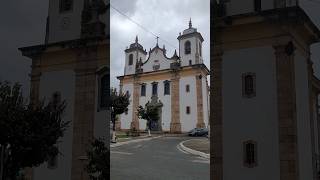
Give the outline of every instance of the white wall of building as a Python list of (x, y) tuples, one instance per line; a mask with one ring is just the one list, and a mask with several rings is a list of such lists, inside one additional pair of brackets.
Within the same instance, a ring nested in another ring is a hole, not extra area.
[(295, 65), (295, 78), (296, 94), (297, 126), (298, 146), (299, 160), (298, 158), (299, 166), (299, 172), (300, 180), (309, 180), (313, 179), (312, 156), (311, 136), (310, 125), (310, 121), (309, 98), (308, 79), (308, 68), (307, 59), (300, 54), (300, 52), (296, 52), (295, 61), (294, 59)]
[[(276, 83), (275, 61), (274, 50), (272, 47), (258, 47), (224, 52), (223, 59), (222, 77), (223, 85), (222, 89), (223, 99), (223, 149), (224, 161), (223, 166), (225, 179), (268, 180), (279, 180), (280, 177), (278, 135), (278, 125)], [(252, 140), (257, 142), (257, 151), (258, 166), (253, 168), (246, 168), (243, 164), (243, 141)], [(251, 72), (256, 73), (256, 97), (247, 99), (242, 97), (242, 73)]]
[(58, 165), (56, 169), (47, 169), (47, 163), (45, 163), (39, 167), (34, 170), (34, 180), (41, 180), (45, 179), (48, 180), (67, 179), (71, 179), (71, 171), (72, 149), (73, 119), (74, 108), (75, 74), (73, 71), (62, 71), (58, 72), (54, 72), (42, 73), (40, 81), (40, 99), (45, 98), (47, 103), (53, 95), (57, 91), (61, 93), (61, 99), (67, 101), (67, 105), (63, 119), (66, 121), (71, 121), (70, 125), (66, 131), (63, 138), (61, 139), (61, 143), (58, 144), (59, 150), (62, 154), (58, 156)]
[(125, 93), (128, 91), (129, 91), (130, 97), (129, 99), (130, 103), (128, 107), (128, 111), (127, 113), (123, 113), (120, 117), (121, 125), (121, 129), (130, 129), (130, 127), (132, 120), (132, 104), (133, 96), (132, 98), (133, 92), (133, 85), (132, 83), (130, 84), (124, 84), (123, 87), (122, 92)]
[[(59, 1), (57, 0), (50, 0), (49, 5), (49, 43), (52, 43), (62, 41), (78, 39), (80, 38), (81, 28), (81, 12), (82, 14), (84, 0), (80, 0), (74, 1), (73, 8), (73, 10), (69, 12), (65, 12), (61, 13), (59, 11)], [(64, 29), (62, 26), (62, 22), (64, 21), (68, 21), (70, 23)]]
[[(164, 95), (164, 81), (168, 80), (170, 79), (163, 79), (165, 80), (156, 81), (154, 82), (158, 82), (158, 100), (159, 100), (163, 103), (162, 112), (161, 117), (162, 115), (162, 123), (161, 123), (163, 132), (164, 131), (168, 131), (170, 130), (171, 114), (171, 95)], [(140, 96), (140, 102), (139, 102), (141, 106), (145, 107), (145, 105), (148, 101), (151, 102), (152, 90), (152, 85), (151, 83), (155, 81), (147, 81), (143, 83), (146, 83), (146, 96)], [(146, 121), (141, 119), (140, 120), (140, 128), (141, 130), (145, 130), (146, 128)]]
[(160, 65), (160, 68), (157, 70), (170, 69), (170, 63), (172, 62), (164, 53), (162, 49), (158, 48), (157, 48), (152, 51), (147, 60), (143, 66), (143, 72), (150, 72), (154, 71), (153, 66), (159, 63), (155, 63), (156, 60), (158, 60)]
[[(180, 82), (180, 120), (183, 132), (186, 132), (196, 127), (197, 119), (197, 109), (196, 80), (195, 76), (188, 76), (186, 77), (181, 77)], [(170, 131), (171, 115), (171, 101), (172, 89), (170, 89), (170, 95), (164, 95), (164, 81), (171, 79), (162, 79), (164, 80), (152, 81), (148, 81), (144, 82), (146, 85), (146, 96), (140, 96), (139, 105), (144, 106), (149, 100), (151, 103), (152, 89), (152, 82), (158, 82), (158, 99), (163, 103), (162, 112), (162, 131)], [(207, 126), (208, 122), (208, 106), (207, 102), (209, 101), (207, 92), (206, 87), (206, 81), (204, 77), (202, 81), (203, 91), (203, 97), (204, 119)], [(121, 114), (121, 129), (129, 129), (132, 118), (132, 105), (131, 103), (128, 108), (128, 114)], [(132, 96), (133, 90), (133, 84), (124, 84), (123, 87), (123, 92), (129, 91)], [(139, 119), (140, 130), (146, 130), (146, 120)], [(190, 106), (191, 111), (190, 114), (186, 114), (186, 106)], [(190, 88), (190, 92), (186, 93), (186, 85), (189, 84)], [(132, 97), (130, 97), (130, 102), (132, 103)], [(140, 87), (139, 89), (139, 95), (140, 93)], [(172, 85), (170, 83), (170, 88)]]
[[(197, 106), (196, 81), (196, 77), (194, 76), (190, 76), (186, 77), (181, 77), (180, 82), (180, 109), (180, 116), (181, 128), (182, 132), (186, 132), (196, 127), (197, 121)], [(190, 114), (186, 114), (186, 107), (190, 105)], [(190, 92), (186, 92), (186, 85), (190, 85)]]

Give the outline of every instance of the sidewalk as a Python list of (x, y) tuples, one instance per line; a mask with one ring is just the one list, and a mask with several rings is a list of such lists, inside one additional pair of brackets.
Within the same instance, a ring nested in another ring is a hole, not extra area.
[(141, 134), (141, 135), (136, 137), (120, 138), (117, 139), (117, 143), (110, 143), (110, 147), (113, 148), (111, 147), (116, 147), (132, 143), (144, 141), (148, 141), (149, 140), (158, 138), (163, 137), (162, 135), (158, 135), (156, 134), (151, 136), (151, 137), (146, 134)]
[(204, 139), (200, 139), (196, 138), (198, 139), (190, 139), (182, 142), (178, 145), (178, 149), (182, 150), (184, 152), (198, 156), (208, 159), (210, 159), (210, 143), (209, 139), (205, 138)]
[(192, 139), (184, 142), (183, 145), (188, 148), (198, 151), (208, 154), (210, 154), (210, 142), (208, 138), (204, 138), (206, 139)]

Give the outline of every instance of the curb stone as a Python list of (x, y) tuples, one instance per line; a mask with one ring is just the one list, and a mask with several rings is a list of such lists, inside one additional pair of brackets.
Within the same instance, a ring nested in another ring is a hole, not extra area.
[(148, 141), (154, 139), (160, 138), (164, 136), (155, 136), (157, 137), (145, 138), (132, 140), (124, 142), (119, 142), (115, 144), (110, 144), (110, 146), (111, 148), (116, 147), (117, 147), (128, 144), (140, 142), (144, 141)]
[(188, 153), (202, 157), (208, 159), (210, 159), (210, 154), (207, 154), (203, 152), (192, 149), (185, 146), (184, 145), (185, 142), (192, 140), (193, 139), (188, 139), (190, 140), (182, 141), (183, 142), (179, 143), (179, 147), (184, 151)]

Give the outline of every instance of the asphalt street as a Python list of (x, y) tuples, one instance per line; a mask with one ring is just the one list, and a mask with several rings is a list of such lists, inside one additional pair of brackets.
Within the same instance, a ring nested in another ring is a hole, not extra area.
[(182, 141), (189, 139), (188, 137), (164, 137), (156, 139), (148, 141), (133, 143), (117, 147), (111, 148), (111, 180), (209, 180), (209, 169), (210, 165), (209, 161), (200, 157), (185, 153), (178, 148), (178, 144)]

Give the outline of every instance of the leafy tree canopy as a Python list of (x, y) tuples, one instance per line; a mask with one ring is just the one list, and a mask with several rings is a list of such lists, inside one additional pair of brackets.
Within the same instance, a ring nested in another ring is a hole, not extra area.
[(43, 101), (37, 104), (26, 103), (22, 95), (21, 85), (17, 84), (12, 85), (8, 82), (0, 82), (0, 146), (5, 147), (4, 170), (4, 176), (11, 179), (15, 179), (19, 171), (24, 168), (38, 166), (46, 161), (51, 157), (57, 155), (59, 151), (56, 145), (59, 138), (63, 136), (64, 132), (68, 126), (69, 122), (64, 122), (62, 118), (66, 105), (65, 101), (58, 103), (49, 102), (47, 105)]

